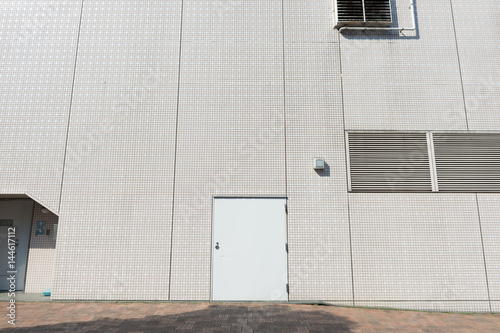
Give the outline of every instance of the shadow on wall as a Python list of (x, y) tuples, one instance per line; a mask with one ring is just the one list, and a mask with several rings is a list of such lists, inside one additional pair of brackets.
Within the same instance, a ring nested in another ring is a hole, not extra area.
[[(61, 323), (49, 325), (42, 325), (22, 328), (22, 321), (17, 325), (16, 332), (103, 332), (107, 331), (134, 332), (160, 331), (165, 332), (200, 332), (204, 331), (211, 332), (308, 332), (312, 331), (325, 332), (351, 332), (358, 325), (344, 317), (332, 314), (326, 311), (316, 310), (311, 311), (307, 310), (293, 311), (288, 305), (268, 304), (259, 306), (251, 305), (239, 305), (211, 304), (205, 309), (182, 313), (146, 316), (139, 318), (124, 318), (128, 312), (116, 311), (118, 307), (114, 306), (110, 313), (103, 313), (102, 317), (98, 314), (93, 313), (89, 315), (100, 316), (97, 320)], [(123, 304), (124, 307), (130, 305), (137, 309), (136, 304)], [(161, 312), (164, 308), (155, 308), (156, 313)]]
[(330, 168), (329, 164), (325, 161), (325, 165), (323, 170), (315, 170), (316, 173), (321, 177), (330, 177)]

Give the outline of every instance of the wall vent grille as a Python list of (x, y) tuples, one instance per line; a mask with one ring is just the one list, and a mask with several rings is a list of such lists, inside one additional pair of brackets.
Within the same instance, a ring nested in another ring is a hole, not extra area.
[(391, 4), (390, 0), (335, 0), (336, 10), (336, 29), (345, 26), (390, 26), (392, 22)]
[(434, 133), (434, 146), (439, 192), (499, 192), (500, 188), (500, 134), (490, 133)]
[(348, 141), (350, 172), (350, 190), (354, 192), (432, 192), (432, 187), (426, 133), (348, 133)]

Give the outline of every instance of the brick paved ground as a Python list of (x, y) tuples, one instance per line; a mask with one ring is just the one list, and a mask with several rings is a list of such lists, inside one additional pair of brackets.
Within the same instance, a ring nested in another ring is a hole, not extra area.
[(6, 310), (7, 303), (1, 301), (0, 305), (4, 312), (0, 324), (0, 332), (151, 332), (293, 332), (430, 332), (434, 333), (445, 332), (500, 332), (500, 314), (456, 314), (352, 308), (325, 306), (282, 304), (177, 303), (139, 303), (69, 302), (18, 302), (16, 306), (17, 324), (15, 330), (7, 323)]

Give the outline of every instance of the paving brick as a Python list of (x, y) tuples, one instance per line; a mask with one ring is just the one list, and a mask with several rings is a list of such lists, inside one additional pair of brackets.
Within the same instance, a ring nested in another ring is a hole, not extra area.
[[(50, 302), (21, 302), (17, 304), (18, 315), (15, 328), (8, 324), (6, 318), (0, 324), (0, 332), (129, 332), (174, 332), (195, 333), (235, 332), (239, 333), (270, 332), (302, 333), (345, 332), (430, 332), (434, 333), (449, 332), (499, 332), (500, 322), (500, 314), (473, 314), (441, 313), (353, 308), (348, 308), (291, 304), (172, 303), (160, 303)], [(7, 302), (0, 302), (0, 308), (5, 308)]]

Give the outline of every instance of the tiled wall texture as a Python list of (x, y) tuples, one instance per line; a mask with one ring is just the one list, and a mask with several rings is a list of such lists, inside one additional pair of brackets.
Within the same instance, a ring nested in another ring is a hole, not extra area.
[(170, 296), (172, 300), (191, 300), (208, 299), (210, 295), (211, 210), (213, 195), (232, 195), (285, 196), (285, 166), (282, 25), (282, 14), (281, 1), (185, 1), (183, 3), (183, 16), (177, 138), (171, 272), (171, 287)]
[(177, 105), (181, 1), (93, 1), (85, 0), (82, 10), (68, 139), (68, 151), (65, 164), (60, 215), (59, 241), (57, 245), (53, 294), (55, 298), (102, 299), (138, 299), (161, 300), (168, 299), (174, 161), (175, 155), (176, 109)]
[[(403, 36), (397, 32), (373, 32), (363, 33), (346, 31), (340, 38), (340, 50), (342, 58), (342, 71), (346, 126), (347, 130), (467, 130), (463, 98), (452, 13), (449, 1), (417, 1), (416, 6), (418, 32), (405, 32)], [(411, 27), (411, 14), (408, 8), (409, 0), (397, 0), (397, 21), (401, 27)]]
[[(500, 213), (500, 194), (478, 194), (477, 197), (480, 213), (481, 223), (481, 230), (483, 241), (485, 260), (487, 271), (487, 278), (489, 282), (489, 290), (492, 300), (499, 301), (500, 299), (500, 247), (499, 249), (500, 231), (499, 221)], [(499, 302), (497, 302), (496, 309), (497, 313), (499, 310)]]
[[(39, 292), (51, 281), (53, 300), (210, 300), (212, 204), (213, 196), (288, 196), (288, 224), (290, 301), (326, 301), (336, 304), (430, 310), (481, 311), (500, 310), (500, 245), (499, 194), (421, 193), (405, 194), (353, 193), (347, 191), (345, 131), (467, 131), (500, 131), (500, 84), (500, 3), (496, 0), (416, 1), (417, 32), (334, 31), (332, 0), (116, 0), (77, 0), (73, 1), (2, 1), (0, 7), (0, 194), (27, 194), (59, 216), (57, 247), (32, 236), (26, 289)], [(410, 28), (412, 19), (407, 0), (393, 0), (395, 24)], [(313, 171), (312, 162), (318, 156), (328, 163), (324, 171)], [(41, 261), (54, 262), (52, 271)]]
[[(462, 73), (463, 85), (469, 130), (489, 130), (498, 131), (500, 127), (499, 105), (500, 85), (500, 60), (500, 48), (491, 46), (498, 44), (498, 37), (500, 33), (500, 1), (478, 1), (472, 2), (464, 0), (453, 0), (452, 2), (460, 64)], [(472, 21), (482, 22), (478, 25), (467, 24)]]
[(370, 301), (475, 301), (477, 307), (483, 311), (489, 311), (488, 285), (485, 273), (481, 234), (475, 194), (398, 194), (377, 195), (370, 194), (349, 194), (350, 204), (353, 254), (353, 268), (355, 303)]
[(0, 189), (0, 193), (11, 194), (27, 194), (54, 212), (58, 212), (68, 123), (78, 30), (81, 6), (81, 1), (28, 1), (0, 1)]
[[(341, 83), (339, 73), (340, 64), (338, 36), (333, 33), (331, 20), (332, 4), (326, 1), (291, 0), (284, 2), (285, 32), (284, 52), (285, 56), (285, 92), (287, 181), (289, 212), (288, 217), (290, 253), (289, 258), (290, 299), (300, 301), (327, 299), (341, 301), (352, 300), (352, 283), (347, 202), (347, 193), (343, 127)], [(324, 171), (315, 171), (312, 167), (313, 160), (318, 157), (325, 159), (327, 165)]]

